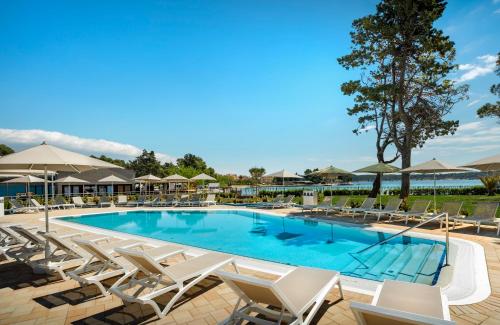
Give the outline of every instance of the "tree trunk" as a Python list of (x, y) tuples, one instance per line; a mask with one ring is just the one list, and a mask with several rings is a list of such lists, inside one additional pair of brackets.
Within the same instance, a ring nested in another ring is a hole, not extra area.
[[(410, 192), (410, 174), (408, 173), (402, 173), (401, 182), (401, 192), (400, 197), (401, 199), (405, 199), (409, 196)], [(411, 148), (404, 148), (406, 149), (401, 152), (402, 166), (402, 170), (411, 166)]]
[(376, 174), (376, 178), (374, 179), (371, 191), (369, 195), (370, 198), (376, 198), (378, 195), (380, 191), (381, 181), (381, 176), (380, 174)]

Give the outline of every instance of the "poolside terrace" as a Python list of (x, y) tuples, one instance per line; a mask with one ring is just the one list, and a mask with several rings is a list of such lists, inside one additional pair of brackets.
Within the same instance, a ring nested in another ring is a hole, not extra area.
[[(207, 279), (191, 290), (181, 302), (164, 319), (158, 320), (151, 308), (133, 304), (125, 306), (118, 297), (112, 295), (107, 297), (98, 296), (98, 291), (93, 287), (80, 288), (77, 282), (72, 280), (62, 281), (55, 276), (35, 275), (29, 267), (14, 262), (2, 261), (0, 265), (0, 324), (103, 324), (107, 323), (120, 324), (152, 323), (165, 324), (214, 324), (226, 318), (231, 311), (236, 301), (236, 295), (223, 283), (215, 277)], [(481, 244), (485, 250), (492, 292), (491, 296), (477, 304), (450, 307), (453, 320), (460, 324), (500, 324), (500, 240), (496, 235), (495, 228), (484, 227), (480, 235), (476, 235), (474, 226), (460, 226), (449, 236), (470, 240)], [(313, 322), (319, 324), (355, 324), (354, 317), (348, 306), (351, 301), (370, 302), (371, 296), (351, 292), (346, 290), (344, 300), (339, 299), (338, 292), (334, 290), (329, 295)], [(10, 215), (1, 218), (1, 222), (20, 222), (43, 226), (43, 213)], [(131, 209), (135, 208), (88, 208), (86, 209), (58, 210), (51, 211), (51, 216), (61, 216), (71, 214), (96, 213)], [(435, 223), (415, 231), (433, 234), (444, 234)], [(400, 229), (404, 228), (404, 223), (377, 223), (370, 220), (371, 225)], [(297, 215), (305, 215), (298, 208), (273, 210), (277, 213)], [(243, 272), (262, 277), (272, 277), (270, 275), (242, 268)], [(351, 217), (335, 216), (335, 220), (353, 222)], [(324, 214), (306, 212), (307, 215), (324, 218)]]

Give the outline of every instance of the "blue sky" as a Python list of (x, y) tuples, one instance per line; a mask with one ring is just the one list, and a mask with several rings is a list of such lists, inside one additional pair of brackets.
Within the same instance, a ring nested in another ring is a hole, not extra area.
[[(373, 12), (377, 1), (45, 1), (0, 1), (0, 141), (19, 149), (46, 140), (51, 143), (86, 153), (104, 153), (110, 156), (128, 159), (143, 148), (161, 153), (161, 158), (178, 157), (188, 152), (200, 155), (219, 172), (246, 173), (251, 166), (264, 166), (269, 172), (284, 168), (299, 173), (306, 168), (323, 167), (331, 164), (348, 169), (354, 169), (375, 161), (373, 136), (370, 132), (359, 137), (351, 133), (357, 122), (345, 112), (353, 99), (340, 95), (340, 83), (356, 76), (357, 72), (345, 72), (335, 60), (349, 51), (351, 20)], [(462, 126), (455, 136), (438, 139), (415, 153), (413, 160), (416, 164), (433, 157), (458, 164), (500, 152), (500, 126), (492, 120), (479, 120), (474, 113), (478, 106), (494, 99), (487, 89), (499, 79), (494, 74), (491, 59), (500, 49), (500, 0), (468, 1), (450, 0), (444, 16), (437, 24), (456, 42), (457, 62), (463, 66), (455, 78), (471, 85), (470, 99), (459, 104), (450, 117), (459, 119)]]

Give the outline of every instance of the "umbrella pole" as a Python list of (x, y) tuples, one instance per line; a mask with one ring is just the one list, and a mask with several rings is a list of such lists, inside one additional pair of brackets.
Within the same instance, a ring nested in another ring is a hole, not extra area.
[(383, 174), (381, 172), (380, 174), (380, 183), (379, 188), (380, 186), (379, 193), (380, 191), (379, 205), (379, 209), (381, 212), (382, 208), (382, 196), (383, 192), (382, 187), (382, 178)]
[[(46, 232), (49, 232), (49, 224), (48, 203), (48, 186), (47, 165), (45, 165), (44, 168), (44, 185), (45, 205), (45, 224)], [(45, 256), (47, 259), (50, 255), (50, 247), (48, 241), (46, 241), (45, 250)]]
[(433, 181), (434, 183), (433, 195), (434, 203), (434, 213), (438, 212), (437, 211), (436, 206), (436, 172), (434, 171)]

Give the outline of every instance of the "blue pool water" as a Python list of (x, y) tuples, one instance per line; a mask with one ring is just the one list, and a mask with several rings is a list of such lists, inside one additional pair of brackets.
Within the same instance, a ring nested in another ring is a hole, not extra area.
[(308, 266), (336, 270), (351, 276), (380, 281), (384, 279), (395, 279), (405, 281), (432, 284), (437, 280), (443, 261), (445, 249), (443, 243), (431, 240), (406, 236), (396, 238), (384, 245), (379, 245), (360, 254), (356, 252), (391, 235), (386, 233), (364, 230), (360, 227), (314, 221), (300, 218), (280, 217), (263, 213), (240, 210), (184, 211), (138, 211), (110, 213), (60, 218), (66, 221), (137, 235), (233, 254), (292, 265)]

